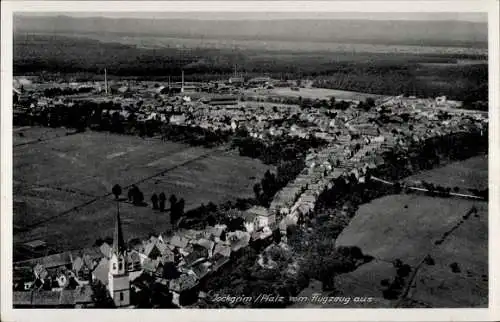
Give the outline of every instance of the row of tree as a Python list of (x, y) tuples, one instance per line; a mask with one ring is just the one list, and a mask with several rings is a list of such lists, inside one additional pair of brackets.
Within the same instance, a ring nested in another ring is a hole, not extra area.
[(178, 141), (187, 143), (193, 146), (202, 146), (211, 147), (223, 144), (229, 141), (232, 133), (230, 131), (205, 129), (200, 127), (189, 127), (170, 124), (164, 124), (161, 128), (161, 135), (163, 140)]
[(53, 88), (49, 88), (44, 90), (44, 96), (50, 98), (58, 96), (72, 95), (92, 92), (95, 89), (92, 87), (68, 88), (62, 88), (57, 87)]
[[(31, 125), (35, 124), (53, 127), (59, 127), (63, 126), (77, 129), (80, 133), (89, 127), (98, 131), (108, 131), (113, 133), (137, 135), (144, 137), (152, 137), (160, 134), (163, 140), (180, 141), (195, 146), (203, 146), (212, 147), (225, 143), (229, 141), (232, 133), (231, 131), (215, 130), (204, 129), (200, 127), (191, 127), (181, 126), (160, 121), (159, 119), (151, 119), (140, 121), (136, 112), (136, 108), (128, 108), (124, 109), (129, 113), (126, 117), (122, 115), (122, 106), (109, 102), (98, 103), (87, 101), (77, 101), (72, 105), (62, 104), (58, 104), (44, 108), (39, 111), (34, 111), (29, 108), (29, 102), (26, 102), (27, 111), (22, 115), (16, 114), (14, 121), (16, 125)], [(173, 111), (165, 114), (167, 121), (174, 113)]]
[(278, 165), (280, 162), (294, 160), (301, 157), (305, 157), (307, 151), (311, 148), (318, 148), (327, 144), (327, 141), (313, 137), (308, 139), (303, 139), (287, 137), (283, 137), (275, 138), (271, 141), (265, 141), (251, 137), (245, 128), (238, 128), (232, 141), (232, 147), (237, 148), (241, 156), (246, 156), (258, 159), (267, 164), (273, 164)]
[[(169, 199), (170, 205), (170, 219), (172, 224), (176, 223), (184, 214), (185, 201), (182, 197), (179, 201), (176, 196), (172, 194)], [(129, 201), (136, 205), (146, 205), (144, 201), (145, 200), (143, 192), (134, 184), (128, 191), (127, 196)], [(154, 193), (151, 197), (152, 209), (162, 212), (166, 211), (166, 196), (164, 192), (158, 193), (160, 194)], [(115, 184), (112, 188), (112, 193), (117, 201), (122, 193), (122, 189), (119, 184)]]
[(276, 193), (283, 188), (290, 182), (295, 179), (300, 172), (305, 168), (305, 157), (298, 156), (296, 159), (283, 161), (278, 165), (276, 174), (272, 173), (268, 170), (264, 175), (260, 183), (256, 183), (253, 188), (255, 198), (263, 207), (268, 207)]

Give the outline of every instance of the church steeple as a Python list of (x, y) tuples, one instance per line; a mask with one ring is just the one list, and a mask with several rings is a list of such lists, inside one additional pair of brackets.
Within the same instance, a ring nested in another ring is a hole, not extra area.
[(117, 210), (115, 222), (115, 226), (113, 238), (113, 243), (112, 250), (113, 254), (123, 254), (126, 250), (121, 224), (119, 209), (118, 202), (117, 203)]
[(115, 228), (113, 236), (113, 245), (109, 262), (108, 285), (109, 292), (116, 306), (119, 307), (128, 306), (130, 303), (130, 284), (127, 267), (127, 261), (126, 246), (124, 240), (121, 224), (118, 202), (117, 203), (117, 210), (115, 222)]

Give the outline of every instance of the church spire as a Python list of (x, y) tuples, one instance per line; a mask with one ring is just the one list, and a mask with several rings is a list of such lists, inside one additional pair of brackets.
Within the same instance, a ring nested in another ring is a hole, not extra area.
[(116, 307), (127, 307), (130, 303), (130, 280), (129, 280), (126, 250), (125, 244), (121, 227), (119, 208), (119, 204), (117, 201), (117, 209), (114, 234), (113, 237), (113, 243), (111, 255), (109, 261), (108, 284), (108, 288), (110, 295), (115, 303)]
[(113, 240), (112, 252), (116, 254), (122, 254), (124, 253), (126, 249), (122, 231), (121, 224), (119, 209), (119, 204), (117, 201), (117, 212), (115, 222), (115, 227), (114, 231)]

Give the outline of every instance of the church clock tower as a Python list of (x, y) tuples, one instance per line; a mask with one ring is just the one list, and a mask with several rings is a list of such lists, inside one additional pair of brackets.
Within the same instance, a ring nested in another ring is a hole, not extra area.
[(127, 259), (126, 248), (121, 227), (120, 215), (118, 209), (116, 217), (114, 234), (113, 239), (113, 244), (109, 263), (108, 284), (108, 288), (112, 299), (117, 307), (130, 306), (130, 282), (127, 268), (126, 257)]

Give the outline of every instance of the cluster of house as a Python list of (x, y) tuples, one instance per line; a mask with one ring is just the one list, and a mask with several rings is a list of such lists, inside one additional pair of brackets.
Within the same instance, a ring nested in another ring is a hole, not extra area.
[(297, 224), (300, 217), (308, 215), (314, 208), (319, 195), (326, 189), (331, 189), (335, 180), (353, 178), (359, 182), (364, 182), (367, 170), (380, 166), (384, 161), (381, 154), (392, 149), (397, 145), (405, 146), (412, 141), (422, 141), (429, 138), (457, 132), (467, 132), (473, 129), (478, 129), (486, 131), (488, 122), (487, 115), (479, 113), (464, 115), (458, 112), (451, 114), (447, 120), (439, 120), (438, 115), (441, 111), (410, 107), (406, 108), (399, 106), (392, 106), (392, 114), (396, 115), (407, 113), (412, 117), (408, 122), (394, 126), (379, 126), (367, 123), (369, 112), (344, 123), (344, 127), (336, 127), (342, 132), (324, 148), (319, 151), (311, 151), (306, 158), (306, 168), (290, 183), (276, 194), (271, 204), (269, 211), (278, 214), (279, 227), (284, 237), (287, 226)]
[[(133, 112), (136, 122), (155, 120), (166, 123), (216, 130), (229, 131), (244, 126), (252, 136), (262, 139), (285, 135), (303, 138), (314, 136), (328, 140), (334, 140), (336, 128), (344, 121), (350, 118), (350, 111), (346, 111), (334, 121), (322, 111), (303, 111), (296, 105), (270, 104), (253, 102), (240, 102), (237, 95), (205, 95), (198, 90), (189, 90), (193, 86), (197, 88), (202, 85), (182, 84), (184, 90), (171, 97), (165, 90), (167, 88), (151, 82), (118, 82), (110, 81), (107, 86), (114, 89), (112, 96), (102, 95), (102, 82), (85, 83), (75, 83), (75, 86), (94, 86), (96, 92), (83, 95), (73, 95), (65, 97), (46, 98), (43, 94), (43, 84), (31, 84), (33, 89), (21, 95), (28, 96), (30, 109), (32, 113), (54, 106), (61, 105), (70, 106), (80, 99), (99, 103), (108, 102), (122, 108), (118, 110), (103, 110), (103, 114), (118, 112), (121, 120), (126, 122)], [(265, 87), (278, 82), (267, 77), (256, 77), (247, 81), (245, 86)], [(301, 126), (297, 124), (285, 124), (277, 125), (276, 121), (284, 120), (293, 115), (297, 115), (300, 121), (308, 122), (308, 126)], [(215, 86), (221, 90), (225, 86), (240, 86), (241, 78), (233, 77), (225, 85), (221, 83)], [(293, 85), (293, 81), (286, 84)]]
[(309, 215), (315, 208), (318, 199), (322, 192), (333, 187), (335, 181), (343, 178), (346, 180), (352, 176), (360, 182), (364, 181), (368, 168), (374, 168), (383, 161), (378, 153), (383, 142), (383, 137), (378, 137), (366, 143), (361, 140), (354, 141), (355, 145), (346, 146), (337, 144), (332, 144), (318, 151), (312, 152), (307, 156), (306, 167), (297, 177), (284, 188), (276, 194), (270, 206), (270, 212), (279, 213), (279, 228), (282, 234), (283, 239), (286, 235), (286, 230), (288, 226), (297, 224), (300, 218)]
[(133, 304), (130, 300), (131, 289), (138, 292), (149, 286), (143, 283), (143, 274), (147, 274), (167, 289), (172, 295), (172, 302), (180, 307), (197, 301), (203, 294), (199, 292), (198, 285), (231, 261), (232, 255), (252, 243), (272, 239), (272, 228), (276, 223), (276, 217), (265, 208), (256, 206), (244, 211), (234, 210), (230, 215), (243, 218), (243, 226), (241, 230), (229, 231), (226, 225), (209, 226), (202, 230), (179, 230), (167, 237), (160, 234), (126, 247), (123, 238), (119, 216), (117, 215), (113, 245), (104, 243), (97, 247), (60, 253), (27, 261), (14, 263), (14, 307), (91, 307), (93, 303), (91, 282), (99, 281), (106, 286), (117, 307), (128, 307)]
[[(364, 112), (351, 108), (336, 113), (334, 118), (325, 110), (302, 110), (297, 106), (279, 105), (275, 107), (249, 103), (234, 108), (223, 105), (215, 106), (203, 102), (173, 101), (166, 106), (151, 107), (148, 103), (141, 108), (147, 118), (158, 118), (162, 121), (167, 112), (177, 111), (168, 121), (174, 124), (225, 130), (235, 130), (243, 125), (251, 136), (260, 139), (271, 139), (275, 136), (289, 135), (295, 137), (321, 137), (330, 143), (319, 151), (311, 150), (306, 159), (306, 168), (291, 182), (276, 194), (269, 208), (255, 206), (243, 212), (235, 210), (230, 215), (243, 218), (244, 229), (230, 232), (225, 225), (210, 226), (203, 230), (180, 230), (169, 236), (155, 236), (127, 248), (123, 244), (118, 217), (113, 246), (105, 243), (98, 247), (48, 256), (14, 265), (14, 305), (21, 307), (84, 307), (92, 305), (90, 282), (97, 279), (106, 285), (117, 306), (130, 306), (130, 289), (138, 291), (145, 287), (140, 278), (144, 273), (153, 277), (173, 294), (173, 303), (182, 306), (201, 295), (197, 290), (198, 285), (231, 261), (231, 256), (255, 241), (272, 239), (274, 229), (279, 229), (285, 237), (286, 227), (296, 224), (301, 216), (305, 216), (314, 210), (318, 198), (325, 189), (331, 189), (336, 180), (354, 178), (362, 183), (368, 169), (378, 167), (383, 161), (381, 154), (397, 145), (404, 146), (413, 141), (419, 141), (449, 133), (478, 129), (488, 131), (487, 113), (466, 113), (450, 110), (446, 118), (441, 117), (443, 110), (428, 108), (433, 104), (440, 107), (450, 103), (443, 98), (433, 103), (423, 100), (397, 97), (383, 102), (371, 112)], [(392, 122), (381, 124), (373, 121), (381, 108), (388, 109)], [(303, 125), (275, 121), (285, 120), (294, 114)], [(136, 104), (134, 99), (121, 98), (124, 103)], [(402, 120), (404, 115), (410, 118), (406, 121)], [(262, 79), (263, 84), (269, 81)]]
[[(340, 130), (345, 129), (347, 123), (359, 113), (356, 109), (348, 109), (344, 111), (339, 111), (334, 119), (324, 111), (318, 110), (303, 110), (297, 105), (274, 104), (250, 102), (239, 102), (236, 108), (225, 106), (213, 106), (197, 101), (177, 107), (171, 107), (169, 111), (176, 109), (178, 115), (172, 115), (169, 120), (171, 124), (199, 127), (212, 130), (233, 131), (239, 128), (245, 128), (252, 137), (263, 140), (267, 139), (271, 140), (275, 137), (287, 136), (299, 138), (306, 138), (315, 137), (330, 141), (336, 140)], [(296, 117), (297, 122), (283, 122), (292, 116)]]
[(462, 102), (453, 100), (449, 100), (446, 96), (440, 96), (433, 99), (431, 98), (418, 98), (413, 96), (405, 97), (401, 95), (401, 96), (392, 97), (386, 101), (384, 105), (391, 106), (397, 105), (402, 107), (411, 108), (434, 108), (439, 107), (458, 108), (462, 107)]
[(92, 297), (92, 292), (90, 284), (93, 269), (97, 266), (101, 259), (104, 255), (99, 248), (90, 248), (86, 249), (65, 252), (22, 262), (14, 263), (13, 274), (13, 282), (14, 286), (13, 299), (14, 307), (89, 307), (93, 305)]
[[(175, 231), (171, 237), (154, 236), (133, 247), (130, 252), (136, 256), (136, 264), (143, 272), (155, 277), (157, 282), (168, 287), (173, 296), (173, 303), (179, 306), (183, 306), (191, 303), (203, 295), (198, 293), (198, 286), (213, 274), (217, 273), (219, 269), (230, 262), (233, 255), (253, 242), (270, 238), (272, 234), (271, 228), (275, 221), (273, 216), (264, 208), (255, 206), (243, 212), (235, 210), (230, 214), (244, 219), (244, 230), (228, 231), (227, 226), (223, 225), (208, 226), (203, 230), (195, 230), (191, 229)], [(141, 286), (136, 284), (131, 286), (139, 291)]]

